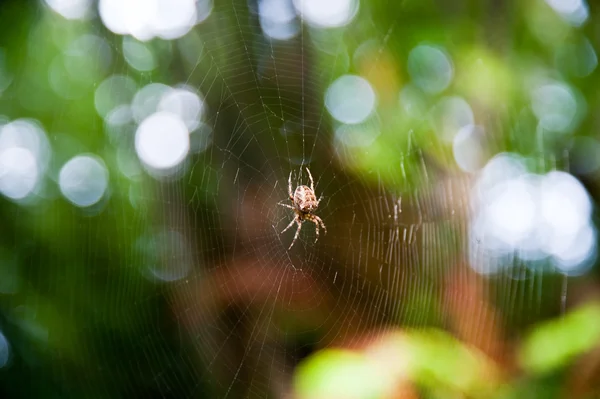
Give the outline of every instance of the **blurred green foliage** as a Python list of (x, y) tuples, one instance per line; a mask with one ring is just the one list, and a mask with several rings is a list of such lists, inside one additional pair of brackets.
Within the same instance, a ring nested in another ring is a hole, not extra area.
[(538, 325), (525, 340), (520, 352), (520, 360), (525, 370), (541, 374), (553, 372), (565, 366), (575, 358), (595, 348), (600, 340), (600, 306), (596, 303), (591, 303), (575, 310), (561, 318)]

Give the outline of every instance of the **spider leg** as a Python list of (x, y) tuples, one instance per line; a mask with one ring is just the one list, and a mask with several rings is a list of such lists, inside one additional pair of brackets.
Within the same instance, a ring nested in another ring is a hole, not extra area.
[(292, 209), (296, 209), (292, 206), (287, 204), (278, 203), (278, 205), (286, 207)]
[(296, 222), (298, 225), (298, 227), (293, 240), (288, 249), (289, 250), (291, 249), (298, 237), (302, 226), (302, 222), (297, 218), (296, 218), (291, 222)]
[(310, 171), (307, 166), (306, 168), (307, 172), (308, 172), (311, 183), (311, 189), (314, 193), (314, 181)]
[(294, 218), (284, 230), (282, 230), (281, 234), (288, 230), (293, 224), (295, 221), (296, 223), (296, 218)]
[(319, 226), (318, 222), (315, 221), (314, 224), (315, 222), (315, 229), (316, 233), (315, 244), (318, 240), (319, 238)]
[(292, 182), (291, 184), (292, 171), (290, 171), (290, 174), (288, 180), (288, 193), (291, 200), (293, 201), (294, 198), (292, 190)]
[(314, 214), (314, 219), (319, 223), (320, 223), (321, 226), (324, 230), (327, 235), (327, 230), (325, 225), (321, 218), (315, 215)]

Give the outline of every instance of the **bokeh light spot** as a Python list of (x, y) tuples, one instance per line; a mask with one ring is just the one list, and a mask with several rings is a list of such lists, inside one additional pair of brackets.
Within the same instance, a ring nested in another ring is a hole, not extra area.
[(588, 76), (595, 70), (598, 64), (598, 60), (596, 52), (594, 48), (587, 38), (583, 37), (566, 42), (557, 49), (555, 57), (557, 67), (569, 75), (580, 78)]
[(0, 126), (0, 193), (14, 200), (20, 200), (28, 198), (36, 189), (47, 168), (50, 157), (50, 148), (45, 133), (35, 121), (20, 119)]
[(61, 192), (70, 202), (79, 207), (88, 207), (93, 205), (100, 201), (107, 191), (108, 185), (108, 171), (103, 161), (97, 157), (92, 155), (79, 155), (74, 157), (64, 164), (59, 173), (59, 185)]
[(565, 132), (571, 128), (577, 112), (577, 102), (574, 94), (570, 87), (564, 84), (558, 83), (551, 83), (540, 86), (532, 91), (532, 108), (542, 127), (550, 131)]
[(204, 105), (203, 101), (195, 91), (189, 87), (183, 87), (170, 90), (163, 95), (157, 107), (157, 110), (169, 112), (179, 116), (185, 123), (189, 131), (193, 131), (199, 125)]
[(527, 180), (521, 179), (510, 180), (497, 186), (492, 194), (493, 200), (487, 207), (487, 216), (494, 227), (493, 231), (499, 239), (507, 243), (514, 245), (528, 235), (534, 226), (534, 222), (535, 206), (531, 184)]
[(135, 147), (140, 160), (146, 165), (152, 169), (159, 170), (169, 170), (179, 165), (186, 157), (188, 153), (190, 144), (188, 130), (185, 124), (178, 115), (167, 112), (157, 112), (146, 119), (141, 123), (136, 132), (135, 143)]
[(190, 151), (194, 153), (199, 153), (203, 152), (210, 146), (212, 142), (213, 132), (212, 128), (208, 124), (201, 123), (195, 130), (190, 133)]
[(409, 52), (408, 63), (408, 70), (413, 82), (424, 91), (431, 94), (436, 94), (446, 89), (450, 84), (454, 75), (454, 69), (449, 56), (440, 48), (429, 45), (419, 45)]
[(297, 20), (295, 11), (291, 0), (260, 0), (258, 4), (259, 21), (264, 34), (268, 37), (279, 40), (286, 40), (290, 39), (298, 34), (300, 30), (300, 25)]
[(140, 237), (137, 242), (137, 250), (143, 254), (143, 259), (146, 260), (143, 272), (153, 280), (156, 281), (172, 282), (184, 278), (191, 270), (191, 256), (188, 243), (184, 235), (174, 230), (164, 230), (154, 234)]
[(97, 111), (100, 116), (105, 117), (117, 107), (131, 102), (137, 90), (137, 83), (131, 78), (124, 75), (112, 75), (103, 81), (102, 81), (95, 91), (95, 106)]
[(378, 121), (370, 119), (360, 124), (350, 125), (342, 124), (335, 129), (335, 139), (338, 140), (348, 147), (368, 147), (375, 141), (380, 134), (380, 127)]
[(358, 0), (329, 0), (325, 1), (319, 0), (294, 0), (293, 3), (299, 16), (306, 22), (311, 25), (318, 28), (328, 28), (344, 26), (352, 20), (358, 11), (359, 5)]
[(162, 99), (164, 94), (168, 93), (172, 88), (164, 84), (158, 83), (151, 83), (140, 89), (135, 95), (131, 107), (134, 118), (138, 123), (155, 112), (156, 112), (158, 105)]
[(455, 135), (463, 128), (474, 124), (474, 114), (469, 104), (461, 97), (454, 96), (442, 98), (434, 107), (431, 112), (431, 122), (436, 133), (444, 140), (448, 142), (453, 142)]
[(10, 345), (7, 339), (4, 334), (0, 331), (0, 368), (5, 367), (8, 365), (11, 355), (11, 350)]
[(71, 20), (78, 19), (82, 19), (86, 18), (89, 14), (92, 4), (92, 0), (44, 0), (47, 5), (55, 12), (59, 14), (63, 17)]
[(565, 20), (575, 26), (580, 26), (586, 21), (589, 16), (589, 9), (585, 0), (546, 0), (546, 3)]
[(17, 200), (27, 197), (35, 188), (39, 178), (38, 167), (35, 156), (30, 149), (18, 147), (11, 147), (0, 152), (0, 192), (7, 197)]
[(511, 263), (503, 263), (502, 259), (516, 255), (523, 261), (539, 261), (544, 259), (562, 272), (571, 275), (579, 275), (590, 269), (597, 256), (596, 230), (591, 221), (592, 209), (591, 200), (581, 182), (567, 172), (553, 171), (543, 175), (529, 173), (522, 159), (512, 154), (500, 154), (488, 162), (481, 175), (475, 191), (475, 202), (477, 210), (471, 228), (471, 233), (478, 245), (471, 247), (472, 268), (482, 273), (497, 272)]
[(591, 212), (591, 203), (585, 190), (579, 181), (569, 174), (564, 172), (555, 171), (547, 174), (542, 182), (541, 211), (546, 223), (553, 229), (561, 232), (565, 234), (573, 234), (587, 224), (590, 218)]
[(453, 141), (453, 154), (456, 162), (461, 169), (466, 172), (476, 172), (483, 166), (484, 148), (484, 131), (481, 126), (468, 125), (459, 130)]
[(374, 111), (376, 103), (376, 96), (374, 91), (369, 82), (363, 78), (355, 75), (344, 75), (333, 82), (327, 90), (325, 97), (325, 105), (332, 116), (337, 120), (343, 123), (350, 124), (356, 124), (364, 121)]
[(99, 7), (100, 16), (106, 27), (115, 33), (124, 35), (128, 34), (143, 42), (156, 37), (168, 40), (174, 39), (184, 36), (197, 22), (197, 5), (195, 0), (100, 0)]
[(146, 72), (154, 70), (156, 68), (157, 64), (154, 54), (150, 48), (146, 44), (135, 39), (129, 36), (123, 36), (123, 52), (126, 62), (133, 68), (139, 71)]
[(112, 50), (106, 39), (97, 35), (85, 34), (74, 40), (66, 49), (63, 54), (63, 60), (65, 69), (69, 75), (69, 79), (86, 83), (94, 81), (107, 72), (112, 62)]

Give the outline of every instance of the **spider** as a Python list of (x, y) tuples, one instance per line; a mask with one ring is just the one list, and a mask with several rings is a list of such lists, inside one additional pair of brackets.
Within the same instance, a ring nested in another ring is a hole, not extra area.
[(289, 229), (295, 222), (298, 227), (293, 240), (288, 250), (293, 246), (299, 235), (303, 221), (310, 221), (314, 223), (316, 227), (316, 237), (315, 242), (317, 242), (319, 235), (319, 227), (321, 226), (327, 234), (327, 230), (325, 225), (320, 217), (314, 214), (317, 209), (322, 197), (317, 200), (314, 188), (314, 182), (310, 170), (306, 167), (311, 183), (310, 187), (303, 185), (297, 186), (294, 192), (292, 190), (292, 181), (291, 183), (292, 172), (290, 172), (288, 183), (288, 190), (289, 198), (292, 202), (292, 205), (290, 205), (279, 203), (279, 205), (292, 209), (294, 212), (294, 218), (289, 224), (281, 233), (283, 233)]

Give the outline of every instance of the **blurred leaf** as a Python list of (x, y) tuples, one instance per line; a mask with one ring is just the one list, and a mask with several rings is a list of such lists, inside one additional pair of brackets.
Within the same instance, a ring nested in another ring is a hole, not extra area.
[(494, 367), (482, 354), (460, 342), (445, 332), (437, 330), (430, 330), (412, 333), (409, 339), (409, 346), (411, 353), (411, 361), (410, 372), (416, 382), (433, 389), (445, 388), (473, 395), (481, 395), (485, 397), (495, 388), (496, 382)]
[(300, 398), (380, 398), (400, 386), (407, 376), (414, 383), (437, 392), (447, 394), (465, 393), (477, 397), (487, 397), (497, 389), (497, 374), (492, 364), (479, 352), (461, 343), (445, 332), (437, 330), (412, 331), (408, 334), (392, 334), (377, 341), (367, 348), (366, 355), (348, 350), (332, 349), (323, 350), (308, 358), (296, 371), (296, 390)]
[(337, 349), (327, 349), (319, 352), (309, 358), (299, 366), (295, 376), (295, 389), (300, 399), (333, 399), (337, 398), (352, 399), (374, 399), (383, 397), (381, 380), (369, 363), (366, 357), (353, 351)]
[(534, 373), (547, 373), (562, 367), (574, 357), (590, 350), (600, 342), (600, 303), (593, 303), (581, 307), (559, 319), (542, 324), (535, 328), (531, 334), (527, 337), (520, 351), (520, 364), (527, 370)]

